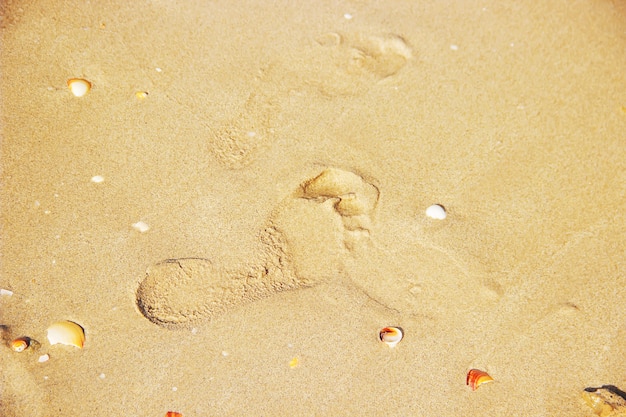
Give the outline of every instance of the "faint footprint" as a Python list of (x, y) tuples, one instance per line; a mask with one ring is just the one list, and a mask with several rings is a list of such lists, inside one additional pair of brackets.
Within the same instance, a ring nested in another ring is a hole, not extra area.
[[(199, 321), (209, 320), (226, 313), (231, 309), (272, 295), (282, 291), (308, 287), (333, 278), (341, 270), (344, 253), (369, 235), (370, 216), (376, 205), (379, 195), (378, 189), (354, 173), (333, 168), (329, 168), (301, 185), (295, 194), (278, 205), (269, 221), (269, 225), (260, 233), (261, 249), (258, 261), (251, 267), (232, 271), (201, 258), (186, 258), (165, 260), (149, 267), (136, 292), (136, 303), (141, 313), (153, 323), (170, 328), (186, 327)], [(320, 210), (320, 205), (329, 207), (329, 210)]]
[(219, 125), (210, 127), (209, 150), (220, 161), (229, 168), (237, 169), (250, 164), (261, 149), (272, 145), (274, 138), (274, 125), (280, 118), (281, 106), (288, 102), (291, 92), (302, 89), (306, 90), (312, 88), (319, 94), (328, 97), (362, 94), (373, 84), (396, 74), (412, 57), (411, 49), (401, 36), (391, 34), (377, 35), (355, 34), (341, 34), (333, 32), (318, 37), (317, 42), (324, 47), (323, 53), (317, 54), (309, 49), (294, 52), (299, 59), (307, 64), (295, 69), (291, 61), (282, 62), (276, 61), (260, 69), (245, 101), (234, 115)]
[(341, 94), (361, 93), (372, 84), (394, 75), (400, 71), (413, 56), (412, 50), (405, 40), (399, 35), (393, 34), (372, 35), (366, 34), (342, 34), (334, 32), (329, 32), (317, 38), (317, 42), (326, 48), (334, 61), (335, 67), (331, 74), (320, 73), (320, 90), (332, 95)]
[(210, 151), (223, 163), (230, 168), (240, 168), (252, 162), (255, 154), (261, 149), (270, 145), (272, 141), (273, 130), (272, 125), (274, 119), (280, 110), (276, 102), (281, 88), (277, 83), (277, 77), (273, 72), (273, 67), (271, 66), (260, 71), (255, 80), (255, 84), (239, 112), (216, 129), (212, 130), (212, 136), (210, 140)]

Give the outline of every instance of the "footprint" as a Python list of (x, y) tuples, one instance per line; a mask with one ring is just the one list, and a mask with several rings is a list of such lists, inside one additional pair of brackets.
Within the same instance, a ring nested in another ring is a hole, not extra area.
[(254, 266), (233, 271), (213, 263), (209, 259), (197, 258), (169, 259), (150, 266), (136, 293), (136, 303), (141, 313), (155, 324), (169, 328), (184, 328), (201, 321), (211, 320), (237, 307), (272, 295), (282, 291), (308, 287), (334, 278), (340, 273), (344, 254), (369, 235), (371, 216), (379, 197), (379, 190), (355, 173), (329, 167), (315, 177), (304, 182), (294, 194), (278, 205), (260, 236), (261, 254)]
[(301, 188), (301, 197), (323, 203), (329, 199), (333, 201), (333, 208), (341, 217), (345, 229), (344, 246), (351, 251), (361, 239), (369, 237), (371, 229), (371, 215), (375, 208), (379, 198), (379, 191), (377, 187), (365, 181), (357, 174), (333, 168), (325, 170), (316, 177), (304, 183)]
[(368, 90), (371, 85), (394, 75), (400, 71), (412, 57), (412, 50), (402, 37), (394, 34), (375, 35), (359, 34), (341, 34), (333, 32), (318, 37), (317, 43), (323, 47), (322, 51), (307, 49), (292, 51), (296, 61), (308, 63), (295, 69), (291, 60), (278, 60), (260, 69), (241, 108), (220, 124), (207, 127), (211, 132), (209, 139), (209, 150), (222, 164), (231, 169), (239, 169), (252, 163), (259, 152), (273, 143), (275, 134), (274, 125), (280, 121), (282, 110), (281, 106), (288, 106), (291, 95), (294, 91), (313, 89), (315, 96), (320, 94), (324, 97), (351, 96), (362, 94)]
[(394, 34), (373, 35), (360, 33), (352, 34), (341, 34), (334, 31), (321, 36), (316, 39), (319, 44), (324, 47), (334, 63), (334, 67), (331, 73), (327, 75), (323, 70), (319, 76), (319, 89), (327, 95), (337, 95), (358, 94), (364, 92), (372, 84), (397, 74), (413, 56), (412, 49), (401, 36)]
[(245, 102), (235, 116), (227, 120), (213, 130), (209, 140), (211, 152), (215, 155), (217, 159), (229, 168), (235, 169), (244, 167), (254, 160), (254, 155), (261, 149), (270, 145), (273, 140), (273, 121), (280, 111), (277, 101), (280, 95), (281, 88), (278, 82), (279, 78), (273, 65), (260, 71)]

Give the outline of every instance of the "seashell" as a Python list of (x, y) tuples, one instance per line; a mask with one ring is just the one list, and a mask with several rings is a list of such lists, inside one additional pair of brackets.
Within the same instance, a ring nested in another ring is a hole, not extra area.
[(27, 349), (30, 345), (31, 341), (31, 339), (27, 337), (20, 337), (11, 341), (10, 344), (11, 349), (16, 352), (22, 352)]
[(149, 230), (150, 228), (150, 226), (146, 223), (142, 221), (138, 221), (140, 222), (133, 223), (132, 226), (133, 228), (141, 233), (143, 233)]
[(396, 346), (403, 338), (403, 329), (399, 327), (386, 327), (381, 329), (379, 333), (379, 337), (381, 341), (385, 343), (392, 348)]
[(294, 368), (298, 366), (299, 361), (297, 357), (294, 357), (289, 363), (290, 368)]
[(470, 386), (473, 392), (481, 385), (485, 383), (495, 381), (492, 377), (484, 371), (476, 369), (471, 369), (467, 374), (466, 381), (466, 385)]
[(43, 354), (45, 355), (41, 355), (38, 359), (39, 364), (40, 363), (47, 362), (50, 358), (49, 354)]
[(85, 336), (83, 328), (76, 323), (69, 321), (61, 321), (53, 324), (47, 329), (47, 336), (51, 345), (58, 344), (62, 344), (75, 346), (81, 348), (84, 346)]
[(582, 393), (583, 398), (589, 407), (591, 407), (595, 414), (604, 417), (621, 416), (626, 415), (626, 392), (613, 385), (605, 385), (596, 388), (592, 387), (586, 387)]
[(91, 87), (91, 82), (85, 79), (79, 78), (72, 78), (67, 81), (68, 86), (73, 95), (77, 97), (82, 97), (90, 91)]
[(447, 214), (444, 206), (437, 204), (428, 207), (425, 212), (428, 217), (438, 220), (442, 220), (446, 218)]
[(165, 416), (166, 417), (183, 417), (182, 413), (172, 411), (168, 411)]

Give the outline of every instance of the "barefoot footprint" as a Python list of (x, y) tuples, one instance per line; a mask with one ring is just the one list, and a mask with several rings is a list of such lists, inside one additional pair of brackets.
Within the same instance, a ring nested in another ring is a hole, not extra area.
[[(302, 184), (294, 195), (278, 206), (267, 227), (260, 234), (262, 251), (256, 266), (235, 271), (230, 271), (203, 258), (186, 258), (165, 260), (149, 267), (136, 292), (136, 303), (141, 313), (155, 324), (169, 328), (183, 328), (200, 321), (210, 320), (244, 304), (268, 297), (279, 292), (312, 286), (329, 279), (333, 270), (341, 260), (341, 246), (335, 242), (342, 231), (325, 230), (313, 237), (301, 234), (302, 221), (308, 221), (317, 231), (322, 223), (343, 225), (343, 250), (351, 250), (360, 240), (369, 237), (370, 216), (376, 206), (379, 196), (378, 189), (358, 175), (344, 170), (329, 168)], [(289, 217), (303, 212), (305, 219)], [(325, 212), (320, 206), (330, 208)], [(292, 229), (293, 224), (301, 226)]]
[(293, 51), (294, 54), (303, 53), (298, 59), (309, 64), (295, 71), (289, 60), (272, 62), (260, 69), (252, 84), (247, 98), (242, 102), (238, 111), (218, 125), (208, 128), (212, 132), (208, 142), (210, 151), (221, 163), (230, 168), (237, 169), (252, 163), (258, 153), (272, 144), (275, 136), (275, 126), (281, 118), (282, 106), (288, 105), (291, 93), (300, 90), (308, 90), (313, 86), (316, 91), (326, 97), (359, 95), (365, 92), (374, 84), (398, 73), (412, 57), (412, 50), (401, 36), (394, 34), (375, 35), (359, 33), (340, 34), (335, 32), (330, 32), (318, 37), (316, 42), (322, 47), (316, 52), (305, 48), (300, 51)]
[(371, 214), (375, 208), (379, 198), (379, 191), (377, 187), (364, 181), (362, 177), (353, 173), (335, 169), (326, 169), (316, 177), (304, 183), (302, 187), (302, 198), (310, 199), (323, 202), (329, 199), (333, 201), (334, 210), (340, 215), (345, 230), (344, 245), (348, 250), (352, 250), (362, 237), (369, 237), (371, 226)]

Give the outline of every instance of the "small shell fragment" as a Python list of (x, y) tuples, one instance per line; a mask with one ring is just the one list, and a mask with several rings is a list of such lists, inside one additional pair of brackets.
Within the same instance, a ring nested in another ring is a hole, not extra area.
[(402, 340), (403, 336), (403, 329), (399, 327), (386, 327), (381, 329), (379, 333), (379, 339), (390, 347), (393, 348)]
[(477, 390), (479, 386), (485, 383), (490, 382), (494, 380), (491, 376), (484, 371), (476, 369), (471, 369), (467, 374), (466, 381), (466, 385), (470, 386), (473, 391)]
[(298, 366), (299, 361), (297, 357), (295, 357), (289, 361), (289, 367), (293, 369), (294, 368)]
[(30, 345), (31, 339), (27, 337), (20, 337), (11, 341), (10, 344), (11, 349), (16, 352), (22, 352), (27, 349)]
[(446, 218), (447, 214), (445, 209), (442, 205), (437, 204), (433, 205), (432, 205), (426, 209), (426, 215), (431, 218), (438, 220), (442, 220)]
[(168, 411), (165, 416), (166, 417), (183, 417), (182, 413), (172, 411)]
[(50, 358), (49, 354), (43, 354), (45, 355), (41, 355), (38, 359), (39, 364), (40, 363), (47, 362)]
[(589, 407), (591, 407), (595, 414), (601, 417), (616, 417), (626, 415), (626, 392), (613, 385), (605, 385), (596, 388), (592, 387), (586, 387), (581, 395)]
[(132, 226), (133, 228), (141, 233), (143, 233), (149, 230), (150, 228), (150, 226), (146, 223), (142, 221), (138, 221), (140, 222), (133, 223)]
[(13, 294), (13, 292), (9, 290), (5, 289), (0, 289), (0, 296), (12, 296)]
[(81, 348), (84, 346), (85, 336), (83, 328), (79, 325), (71, 321), (61, 321), (53, 324), (47, 329), (47, 336), (51, 345), (57, 344), (61, 344), (74, 346)]
[(91, 84), (88, 80), (80, 78), (72, 78), (67, 81), (68, 86), (73, 95), (77, 97), (83, 97), (89, 92), (91, 88)]

